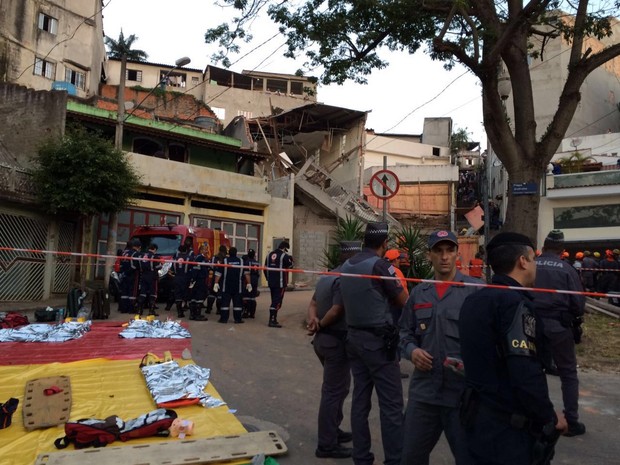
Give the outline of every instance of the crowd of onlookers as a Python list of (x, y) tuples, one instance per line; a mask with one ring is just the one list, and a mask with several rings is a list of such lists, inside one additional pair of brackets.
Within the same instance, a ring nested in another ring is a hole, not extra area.
[[(591, 252), (587, 250), (576, 252), (572, 260), (572, 265), (578, 272), (585, 290), (592, 292), (608, 293), (620, 291), (620, 249), (608, 249), (601, 253), (597, 251)], [(562, 259), (571, 262), (571, 258), (569, 252), (564, 252)]]

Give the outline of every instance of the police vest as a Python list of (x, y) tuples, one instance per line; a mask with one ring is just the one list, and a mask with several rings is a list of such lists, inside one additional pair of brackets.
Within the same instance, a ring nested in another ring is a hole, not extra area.
[[(383, 326), (389, 321), (387, 317), (389, 313), (389, 301), (380, 288), (373, 283), (374, 279), (341, 276), (340, 281), (342, 295), (345, 308), (346, 322), (348, 326), (365, 327), (376, 327)], [(374, 256), (353, 265), (349, 260), (343, 264), (341, 269), (342, 273), (363, 274), (368, 275), (372, 274), (375, 263), (381, 258)]]

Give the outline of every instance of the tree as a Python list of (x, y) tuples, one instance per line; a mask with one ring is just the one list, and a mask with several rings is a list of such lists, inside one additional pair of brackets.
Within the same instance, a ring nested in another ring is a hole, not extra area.
[(451, 134), (450, 146), (451, 154), (455, 156), (464, 151), (468, 150), (469, 145), (470, 141), (470, 134), (467, 130), (467, 128), (460, 128)]
[[(78, 214), (82, 223), (82, 250), (90, 250), (91, 228), (94, 215), (117, 212), (131, 205), (139, 184), (139, 177), (123, 153), (97, 133), (88, 132), (83, 126), (67, 127), (66, 134), (61, 138), (49, 140), (42, 145), (35, 160), (35, 166), (31, 172), (36, 189), (39, 202), (48, 213), (53, 214)], [(87, 260), (83, 257), (80, 276), (81, 288), (85, 286)]]
[[(115, 146), (118, 150), (122, 150), (124, 119), (125, 121), (125, 106), (124, 97), (125, 91), (126, 69), (127, 60), (141, 61), (145, 61), (148, 57), (147, 53), (142, 50), (136, 49), (132, 49), (134, 42), (139, 39), (133, 34), (125, 39), (122, 28), (117, 41), (105, 35), (104, 41), (108, 49), (108, 56), (111, 58), (120, 59), (121, 63), (120, 76), (117, 103), (117, 122), (115, 136)], [(110, 256), (115, 252), (117, 239), (118, 219), (118, 210), (110, 213), (108, 224), (107, 251), (107, 255)], [(107, 259), (105, 264), (104, 279), (104, 287), (107, 289), (109, 285), (109, 279), (113, 264), (113, 259)]]
[[(596, 2), (585, 0), (566, 2), (559, 0), (502, 1), (462, 0), (396, 0), (383, 2), (340, 0), (325, 2), (318, 0), (303, 1), (298, 7), (276, 0), (223, 0), (243, 12), (233, 22), (234, 27), (222, 25), (208, 31), (205, 36), (207, 43), (217, 41), (223, 51), (216, 58), (226, 60), (228, 51), (236, 52), (234, 41), (250, 38), (245, 29), (261, 9), (265, 9), (287, 37), (287, 56), (295, 57), (304, 52), (307, 58), (306, 67), (323, 67), (322, 83), (344, 83), (348, 78), (363, 84), (372, 70), (386, 67), (388, 63), (379, 56), (384, 50), (403, 50), (413, 54), (424, 44), (433, 59), (442, 60), (449, 69), (458, 61), (479, 78), (482, 86), (483, 118), (487, 135), (495, 151), (507, 170), (511, 183), (540, 182), (547, 166), (565, 134), (580, 101), (580, 89), (585, 79), (593, 70), (620, 55), (620, 43), (594, 49), (587, 40), (610, 37), (616, 21), (610, 16), (617, 15), (620, 4), (618, 0)], [(537, 139), (534, 101), (528, 57), (543, 56), (545, 43), (553, 39), (563, 40), (571, 44), (567, 75), (554, 117), (542, 137)], [(539, 196), (513, 196), (509, 190), (506, 228), (536, 238)], [(510, 79), (514, 98), (512, 122), (507, 119), (503, 98), (498, 89), (499, 75), (503, 68)], [(541, 47), (533, 48), (533, 37), (540, 39)]]

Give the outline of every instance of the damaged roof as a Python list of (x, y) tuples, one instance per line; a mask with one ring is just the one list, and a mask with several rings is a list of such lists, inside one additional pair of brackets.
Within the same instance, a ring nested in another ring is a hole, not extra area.
[(318, 103), (310, 103), (310, 104), (292, 109), (272, 116), (256, 118), (255, 120), (261, 123), (270, 121), (274, 121), (279, 129), (287, 129), (298, 132), (328, 131), (334, 129), (351, 127), (354, 123), (362, 119), (365, 124), (365, 119), (368, 112), (354, 110)]

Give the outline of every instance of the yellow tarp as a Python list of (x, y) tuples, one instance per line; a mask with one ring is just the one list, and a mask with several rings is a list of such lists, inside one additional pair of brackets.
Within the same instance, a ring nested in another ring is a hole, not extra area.
[[(135, 418), (156, 408), (139, 368), (140, 360), (121, 361), (105, 359), (92, 359), (77, 362), (30, 365), (0, 366), (0, 403), (5, 402), (13, 396), (21, 401), (13, 417), (12, 425), (8, 428), (0, 430), (0, 465), (32, 465), (39, 453), (56, 451), (53, 440), (64, 436), (64, 425), (29, 432), (24, 428), (22, 418), (22, 408), (25, 386), (28, 380), (45, 377), (66, 375), (70, 377), (72, 389), (72, 405), (70, 419), (75, 420), (85, 418), (104, 418), (114, 414), (125, 420)], [(205, 408), (201, 406), (189, 406), (174, 409), (180, 418), (194, 421), (195, 425), (193, 438), (201, 438), (246, 433), (244, 427), (229, 410), (228, 406), (213, 408)], [(114, 446), (130, 445), (153, 442), (161, 442), (163, 438), (146, 438), (133, 440), (126, 443), (119, 441), (113, 443)], [(204, 391), (218, 398), (222, 398), (210, 382)], [(235, 463), (248, 463), (246, 459)]]

